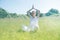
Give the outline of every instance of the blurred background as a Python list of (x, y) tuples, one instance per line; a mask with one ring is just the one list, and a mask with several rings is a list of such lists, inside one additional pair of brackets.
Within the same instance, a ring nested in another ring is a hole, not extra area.
[[(0, 0), (0, 40), (60, 40), (60, 5), (59, 7), (60, 3), (60, 0)], [(39, 11), (40, 9), (39, 25), (39, 30), (36, 32), (23, 32), (21, 29), (23, 24), (28, 26), (29, 25), (29, 21), (30, 21), (29, 17), (28, 17), (26, 12), (33, 7), (31, 6), (34, 5), (34, 8), (38, 9)]]

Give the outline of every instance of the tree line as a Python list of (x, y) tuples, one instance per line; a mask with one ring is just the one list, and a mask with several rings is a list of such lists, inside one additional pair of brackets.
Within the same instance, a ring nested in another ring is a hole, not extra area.
[[(6, 9), (0, 8), (0, 18), (16, 18), (21, 16), (22, 15), (17, 15), (17, 13), (10, 13), (5, 10)], [(45, 13), (40, 13), (40, 17), (43, 17), (45, 15), (46, 16), (50, 16), (55, 14), (59, 14), (59, 11), (56, 9), (51, 8), (48, 12), (44, 14)], [(26, 15), (27, 15), (27, 14), (26, 13)]]
[(0, 18), (8, 18), (13, 17), (14, 18), (18, 17), (17, 13), (10, 13), (5, 10), (6, 9), (0, 8)]

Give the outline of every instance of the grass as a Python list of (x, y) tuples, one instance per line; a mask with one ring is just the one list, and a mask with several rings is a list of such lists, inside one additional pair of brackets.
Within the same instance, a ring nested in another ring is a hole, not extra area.
[(39, 26), (40, 26), (38, 31), (36, 32), (25, 32), (21, 31), (22, 24), (24, 24), (28, 26), (29, 24), (29, 19), (22, 19), (18, 18), (12, 19), (14, 18), (8, 19), (9, 18), (1, 19), (0, 20), (0, 40), (60, 40), (60, 22), (59, 24), (60, 20), (60, 17), (43, 17), (39, 19)]

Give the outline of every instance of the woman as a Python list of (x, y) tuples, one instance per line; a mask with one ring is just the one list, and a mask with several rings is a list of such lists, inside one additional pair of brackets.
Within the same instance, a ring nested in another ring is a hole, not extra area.
[[(27, 11), (27, 14), (30, 17), (30, 24), (29, 27), (26, 26), (23, 26), (25, 29), (24, 29), (24, 32), (26, 29), (27, 31), (35, 31), (35, 30), (39, 29), (38, 20), (39, 20), (40, 11), (36, 9), (33, 6), (32, 9), (30, 9), (29, 11)], [(32, 13), (31, 10), (33, 10)], [(33, 9), (34, 9), (34, 10)], [(37, 15), (36, 15), (37, 14)]]

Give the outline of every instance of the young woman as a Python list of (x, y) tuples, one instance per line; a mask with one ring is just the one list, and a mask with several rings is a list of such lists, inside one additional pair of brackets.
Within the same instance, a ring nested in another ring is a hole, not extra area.
[[(34, 30), (39, 28), (38, 22), (39, 18), (40, 12), (39, 10), (35, 9), (36, 11), (33, 10), (32, 12), (29, 12), (33, 9), (35, 8), (33, 8), (28, 11), (27, 12), (27, 13), (30, 18), (30, 26), (29, 26), (31, 30), (31, 31), (35, 31)], [(37, 15), (36, 16), (36, 14), (37, 14)]]
[[(27, 26), (25, 26), (25, 30), (24, 31), (27, 30), (27, 31), (35, 31), (35, 30), (39, 29), (38, 20), (39, 20), (40, 11), (34, 8), (33, 6), (32, 9), (30, 9), (29, 11), (27, 11), (27, 14), (30, 17), (30, 25), (27, 27)], [(32, 13), (31, 10), (33, 10)], [(33, 10), (34, 9), (34, 10)]]

